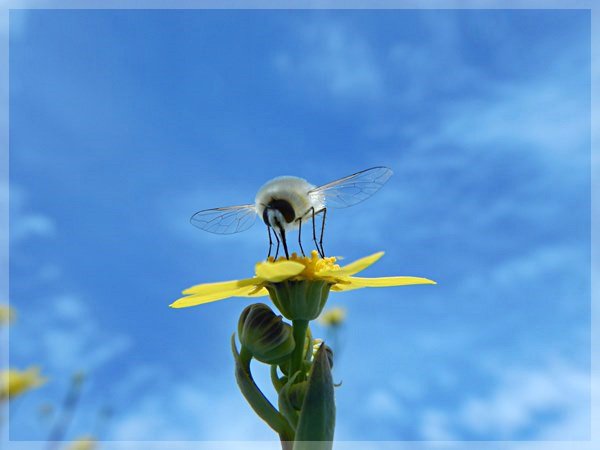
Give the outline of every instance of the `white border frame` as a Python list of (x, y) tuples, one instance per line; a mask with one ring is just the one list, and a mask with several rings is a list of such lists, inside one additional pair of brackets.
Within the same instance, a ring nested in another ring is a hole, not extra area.
[[(600, 279), (597, 275), (600, 268), (600, 247), (598, 239), (598, 228), (600, 217), (600, 207), (597, 194), (600, 190), (600, 159), (598, 148), (600, 141), (600, 94), (598, 89), (600, 78), (600, 7), (592, 0), (372, 0), (322, 0), (136, 0), (0, 0), (0, 109), (0, 197), (8, 196), (9, 164), (9, 106), (8, 102), (9, 82), (9, 9), (16, 9), (578, 9), (589, 10), (592, 22), (591, 33), (591, 197), (591, 291), (592, 295), (591, 314), (592, 327), (591, 338), (591, 417), (589, 441), (359, 441), (335, 441), (335, 450), (418, 450), (441, 449), (493, 450), (600, 450), (600, 305), (599, 301)], [(280, 450), (279, 441), (191, 441), (181, 442), (159, 441), (138, 441), (130, 442), (104, 441), (100, 443), (101, 450), (164, 449), (176, 450), (193, 448), (199, 450), (238, 450), (243, 449)], [(8, 269), (9, 251), (8, 229), (9, 223), (8, 200), (0, 203), (0, 262), (0, 299), (8, 299), (9, 285)], [(43, 449), (47, 443), (41, 441), (8, 441), (7, 432), (1, 437), (0, 446), (5, 449), (16, 450)], [(3, 342), (8, 342), (8, 333), (5, 329), (0, 337)], [(1, 356), (6, 368), (8, 356), (7, 352)]]

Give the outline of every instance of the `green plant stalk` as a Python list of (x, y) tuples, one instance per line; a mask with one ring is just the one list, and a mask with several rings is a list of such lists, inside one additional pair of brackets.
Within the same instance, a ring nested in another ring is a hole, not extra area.
[[(291, 355), (290, 368), (290, 375), (294, 374), (302, 368), (303, 354), (309, 320), (297, 319), (292, 321), (293, 327), (293, 335), (295, 343), (295, 347)], [(304, 372), (299, 377), (298, 381), (304, 380)]]
[(277, 373), (277, 365), (271, 365), (270, 372), (271, 381), (276, 391), (278, 392), (282, 389), (285, 384), (285, 382), (280, 379)]
[(81, 395), (82, 386), (85, 379), (84, 375), (80, 373), (77, 373), (73, 375), (69, 390), (63, 402), (61, 413), (50, 433), (47, 440), (47, 450), (53, 450), (59, 448), (62, 440), (63, 440), (72, 421), (78, 406)]
[(260, 390), (254, 381), (250, 369), (250, 362), (252, 357), (243, 346), (240, 353), (238, 353), (235, 342), (235, 335), (232, 336), (231, 344), (236, 364), (235, 370), (236, 380), (241, 391), (245, 398), (258, 416), (262, 419), (275, 431), (279, 434), (282, 444), (283, 449), (291, 448), (289, 442), (294, 441), (294, 432), (290, 425), (283, 415), (281, 415), (269, 401)]

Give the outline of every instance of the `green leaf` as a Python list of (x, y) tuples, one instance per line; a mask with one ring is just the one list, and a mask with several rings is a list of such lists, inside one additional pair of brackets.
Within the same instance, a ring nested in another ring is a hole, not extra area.
[(307, 390), (296, 431), (296, 437), (293, 450), (331, 450), (333, 446), (333, 441), (335, 425), (335, 407), (333, 382), (330, 365), (324, 344), (322, 343), (315, 357), (309, 376)]

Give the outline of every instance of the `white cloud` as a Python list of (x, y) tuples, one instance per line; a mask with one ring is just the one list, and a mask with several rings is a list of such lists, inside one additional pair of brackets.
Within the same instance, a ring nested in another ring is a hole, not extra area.
[(441, 119), (436, 141), (445, 145), (458, 144), (470, 149), (492, 144), (522, 145), (534, 152), (543, 152), (542, 159), (558, 155), (566, 159), (582, 153), (586, 156), (588, 149), (585, 144), (589, 137), (589, 119), (583, 97), (573, 98), (570, 90), (556, 84), (556, 79), (547, 79), (541, 78), (514, 86), (494, 85), (491, 97), (476, 102), (470, 101), (457, 101), (445, 108), (444, 115)]
[(341, 23), (326, 21), (321, 21), (301, 28), (300, 35), (302, 50), (297, 52), (281, 52), (277, 54), (274, 60), (276, 68), (284, 75), (294, 80), (298, 77), (308, 85), (326, 89), (333, 97), (347, 99), (374, 99), (381, 95), (383, 88), (383, 78), (370, 46), (357, 30), (350, 30)]
[[(481, 88), (485, 93), (474, 100), (457, 96), (448, 101), (440, 101), (428, 119), (405, 122), (404, 115), (387, 114), (365, 122), (366, 133), (376, 142), (392, 142), (369, 153), (368, 160), (383, 161), (393, 169), (395, 174), (385, 187), (364, 205), (360, 205), (350, 212), (331, 211), (328, 240), (360, 236), (360, 242), (376, 247), (389, 240), (389, 228), (401, 226), (403, 239), (413, 243), (433, 237), (454, 237), (468, 229), (476, 230), (472, 237), (485, 236), (484, 230), (497, 232), (496, 224), (511, 218), (538, 225), (544, 222), (550, 226), (568, 206), (559, 194), (582, 188), (588, 176), (589, 140), (589, 117), (586, 100), (581, 89), (573, 89), (559, 81), (570, 79), (570, 62), (557, 55), (555, 65), (535, 79), (528, 78), (508, 84), (483, 79)], [(498, 180), (497, 189), (483, 190), (487, 180)], [(422, 221), (433, 212), (440, 215), (438, 221)], [(338, 214), (344, 222), (344, 233), (335, 223)], [(414, 84), (426, 90), (428, 84), (419, 78)], [(522, 176), (523, 170), (529, 170), (529, 177)], [(452, 210), (438, 210), (452, 204)]]
[[(54, 374), (70, 373), (79, 370), (94, 372), (128, 349), (131, 344), (129, 337), (112, 332), (99, 324), (81, 296), (74, 295), (61, 295), (48, 298), (43, 307), (38, 304), (35, 308), (29, 308), (25, 305), (21, 306), (21, 319), (18, 326), (11, 333), (12, 346), (13, 352), (36, 362)], [(36, 339), (27, 338), (36, 335)]]
[[(498, 439), (517, 440), (520, 433), (535, 429), (535, 434), (532, 439), (582, 440), (589, 439), (590, 425), (590, 372), (560, 362), (551, 362), (544, 366), (532, 368), (497, 368), (493, 390), (478, 396), (472, 395), (464, 399), (456, 411), (451, 413), (445, 412), (446, 417), (440, 415), (440, 410), (435, 414), (436, 434), (451, 436), (457, 430), (480, 436), (494, 436)], [(421, 426), (423, 437), (431, 436), (431, 422), (430, 411), (423, 414)]]
[(451, 441), (457, 439), (452, 433), (452, 429), (448, 419), (450, 419), (447, 413), (438, 410), (428, 409), (423, 412), (420, 419), (420, 428), (422, 439), (430, 441)]
[(26, 238), (34, 236), (47, 237), (52, 237), (55, 232), (54, 222), (47, 216), (40, 214), (27, 214), (17, 217), (15, 222), (16, 226), (13, 226), (11, 236), (13, 241), (21, 241)]
[(365, 408), (364, 412), (375, 417), (385, 418), (387, 420), (401, 420), (408, 414), (386, 389), (380, 388), (375, 388), (370, 393), (366, 399)]
[(53, 237), (56, 232), (55, 222), (47, 215), (37, 212), (31, 211), (28, 205), (28, 200), (26, 192), (20, 187), (16, 186), (11, 186), (9, 192), (2, 196), (6, 201), (10, 195), (10, 213), (11, 217), (10, 238), (13, 244), (20, 243), (28, 239), (36, 237), (47, 238)]
[[(483, 398), (467, 400), (462, 411), (463, 420), (474, 430), (478, 431), (492, 428), (502, 434), (508, 435), (533, 423), (536, 416), (550, 410), (560, 411), (561, 418), (558, 424), (558, 429), (569, 434), (554, 437), (558, 439), (588, 439), (590, 430), (589, 424), (590, 374), (561, 364), (553, 364), (541, 370), (510, 370), (503, 374), (504, 380), (490, 396)], [(541, 434), (547, 436), (555, 434), (556, 424), (544, 428)], [(571, 423), (574, 417), (583, 421), (567, 429), (563, 428), (565, 423)]]
[(418, 17), (427, 25), (428, 33), (428, 39), (422, 42), (414, 42), (399, 41), (392, 45), (386, 57), (391, 66), (395, 69), (394, 75), (401, 81), (400, 86), (393, 90), (393, 99), (405, 106), (417, 105), (421, 102), (429, 102), (431, 97), (436, 93), (463, 92), (470, 90), (475, 84), (482, 83), (485, 79), (475, 65), (465, 59), (460, 25), (454, 16), (438, 16), (428, 24), (430, 15), (426, 13)]
[(587, 258), (588, 249), (583, 245), (570, 245), (558, 243), (546, 243), (539, 245), (534, 245), (520, 253), (516, 253), (503, 261), (488, 267), (482, 267), (480, 271), (465, 275), (461, 284), (463, 291), (470, 295), (479, 293), (486, 289), (492, 291), (498, 296), (503, 297), (508, 292), (524, 291), (529, 287), (537, 288), (541, 283), (549, 282), (553, 283), (553, 290), (548, 300), (552, 299), (552, 305), (564, 312), (569, 309), (581, 307), (581, 302), (573, 302), (573, 295), (579, 297), (582, 292), (588, 292), (587, 279), (587, 274), (581, 272)]
[[(44, 303), (35, 302), (35, 306), (21, 298), (11, 298), (19, 307), (21, 319), (17, 327), (11, 330), (12, 350), (18, 355), (24, 355), (56, 373), (72, 372), (76, 370), (94, 371), (127, 349), (131, 344), (128, 337), (111, 332), (99, 324), (88, 304), (89, 298), (78, 293), (60, 294), (52, 294), (61, 281), (61, 267), (53, 263), (46, 263), (38, 268), (34, 260), (33, 267), (26, 269), (32, 273), (38, 273), (38, 279), (44, 282)], [(52, 219), (29, 208), (27, 192), (19, 186), (12, 186), (10, 190), (11, 212), (11, 240), (14, 246), (39, 237), (48, 238), (54, 236), (56, 228)], [(13, 259), (19, 255), (18, 251), (11, 254)]]
[(65, 295), (59, 297), (54, 301), (54, 305), (58, 318), (66, 320), (77, 320), (82, 317), (86, 315), (85, 307), (78, 298), (71, 296)]
[(61, 269), (58, 265), (51, 263), (43, 264), (39, 271), (39, 277), (40, 281), (49, 283), (55, 281), (59, 279), (62, 273)]
[(173, 383), (161, 383), (161, 390), (148, 390), (124, 412), (120, 414), (111, 434), (111, 439), (120, 440), (146, 439), (151, 440), (201, 440), (205, 441), (238, 440), (277, 440), (276, 434), (264, 423), (254, 415), (239, 393), (235, 389), (215, 388), (215, 380), (207, 380), (196, 374), (188, 374), (185, 380), (179, 380)]
[[(414, 370), (407, 366), (400, 374), (394, 377), (391, 385), (381, 384), (379, 388), (361, 388), (368, 392), (360, 401), (355, 398), (347, 405), (356, 404), (360, 405), (350, 417), (346, 414), (340, 417), (340, 429), (344, 430), (344, 439), (364, 439), (364, 431), (347, 425), (360, 423), (369, 429), (387, 424), (386, 429), (399, 430), (407, 429), (417, 433), (415, 439), (431, 441), (453, 441), (459, 439), (501, 440), (512, 441), (525, 439), (538, 440), (584, 440), (589, 438), (591, 416), (592, 386), (598, 386), (598, 380), (585, 365), (577, 365), (555, 356), (550, 352), (539, 364), (533, 365), (529, 362), (505, 366), (487, 359), (475, 360), (473, 365), (454, 368), (455, 373), (462, 382), (447, 383), (446, 376), (438, 377), (436, 364), (430, 371), (428, 365)], [(412, 343), (412, 351), (421, 354), (421, 348)], [(471, 381), (470, 374), (476, 376), (478, 381)]]

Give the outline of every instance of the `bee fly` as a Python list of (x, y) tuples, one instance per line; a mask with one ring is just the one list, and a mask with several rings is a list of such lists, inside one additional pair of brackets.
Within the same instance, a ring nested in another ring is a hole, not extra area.
[[(285, 176), (274, 178), (261, 187), (253, 204), (216, 208), (199, 211), (191, 217), (191, 224), (203, 230), (217, 234), (232, 234), (247, 230), (253, 225), (257, 216), (261, 217), (267, 228), (269, 240), (269, 258), (273, 247), (272, 234), (276, 241), (275, 259), (279, 253), (280, 245), (283, 245), (285, 256), (290, 259), (286, 235), (292, 230), (298, 228), (298, 244), (303, 256), (304, 254), (301, 239), (302, 225), (310, 221), (312, 225), (312, 237), (319, 255), (324, 258), (323, 238), (326, 218), (328, 208), (344, 208), (360, 203), (375, 194), (394, 173), (388, 167), (374, 167), (356, 173), (318, 187), (299, 177)], [(322, 215), (319, 237), (317, 241), (317, 227), (315, 221), (316, 215)]]

